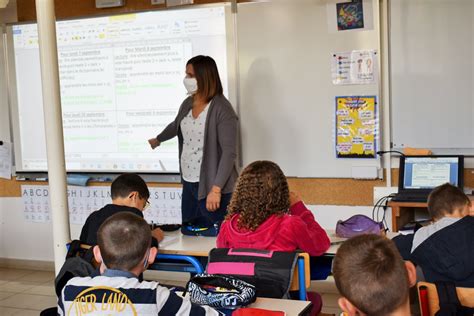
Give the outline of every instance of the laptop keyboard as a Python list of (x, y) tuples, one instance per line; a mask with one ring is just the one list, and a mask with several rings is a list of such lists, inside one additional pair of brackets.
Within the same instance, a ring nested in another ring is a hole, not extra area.
[(401, 194), (397, 194), (396, 196), (392, 198), (392, 201), (407, 202), (427, 202), (428, 195), (413, 195)]

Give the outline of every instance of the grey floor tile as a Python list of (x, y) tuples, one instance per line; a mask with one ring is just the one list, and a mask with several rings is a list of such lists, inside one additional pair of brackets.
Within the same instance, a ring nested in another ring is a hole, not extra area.
[(39, 311), (47, 308), (52, 307), (57, 305), (57, 301), (56, 297), (51, 296), (35, 295), (20, 293), (9, 297), (0, 301), (0, 306), (13, 308), (38, 310)]
[(28, 274), (17, 279), (20, 280), (26, 280), (32, 282), (39, 282), (43, 283), (49, 281), (53, 281), (55, 277), (55, 276), (54, 272), (46, 271), (35, 271), (33, 272)]
[(35, 310), (30, 310), (13, 308), (5, 307), (0, 307), (0, 315), (5, 316), (37, 316), (39, 315), (39, 311)]

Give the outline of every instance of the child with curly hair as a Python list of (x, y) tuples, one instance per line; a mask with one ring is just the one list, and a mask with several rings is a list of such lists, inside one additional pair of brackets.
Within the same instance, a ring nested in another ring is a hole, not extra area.
[(284, 174), (277, 164), (270, 161), (255, 161), (246, 167), (239, 177), (228, 210), (228, 214), (221, 226), (217, 241), (217, 248), (249, 248), (282, 251), (293, 251), (299, 249), (307, 253), (311, 256), (319, 256), (325, 253), (330, 245), (330, 241), (325, 231), (315, 220), (313, 215), (306, 207), (297, 194), (289, 192), (288, 183)]

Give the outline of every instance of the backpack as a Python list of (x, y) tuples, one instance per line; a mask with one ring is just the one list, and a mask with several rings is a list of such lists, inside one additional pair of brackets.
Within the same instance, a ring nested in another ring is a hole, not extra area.
[(92, 247), (88, 249), (81, 248), (81, 243), (79, 240), (75, 240), (70, 243), (68, 251), (66, 256), (66, 260), (58, 274), (55, 279), (55, 289), (58, 299), (61, 295), (62, 290), (68, 281), (74, 277), (82, 277), (89, 276), (93, 275), (96, 270), (93, 264), (94, 260), (92, 251)]
[(434, 315), (439, 316), (470, 316), (474, 315), (474, 308), (462, 306), (460, 302), (456, 292), (456, 288), (453, 282), (435, 282), (439, 298), (439, 302), (440, 310)]
[(242, 280), (255, 286), (258, 297), (281, 298), (286, 298), (288, 295), (298, 255), (298, 252), (289, 252), (239, 248), (214, 248), (209, 252), (209, 256), (207, 268), (207, 273), (212, 274), (229, 275), (234, 276)]

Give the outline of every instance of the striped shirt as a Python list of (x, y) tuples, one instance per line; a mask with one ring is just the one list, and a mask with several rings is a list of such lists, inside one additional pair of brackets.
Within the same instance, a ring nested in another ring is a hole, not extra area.
[(221, 315), (219, 312), (207, 306), (200, 306), (192, 303), (186, 298), (182, 298), (178, 296), (165, 287), (159, 286), (157, 282), (153, 282), (145, 281), (141, 282), (129, 272), (113, 270), (107, 270), (103, 275), (92, 278), (90, 277), (76, 277), (71, 279), (64, 288), (60, 299), (58, 303), (58, 309), (59, 315), (76, 316), (82, 315), (86, 316), (107, 315), (197, 315)]

